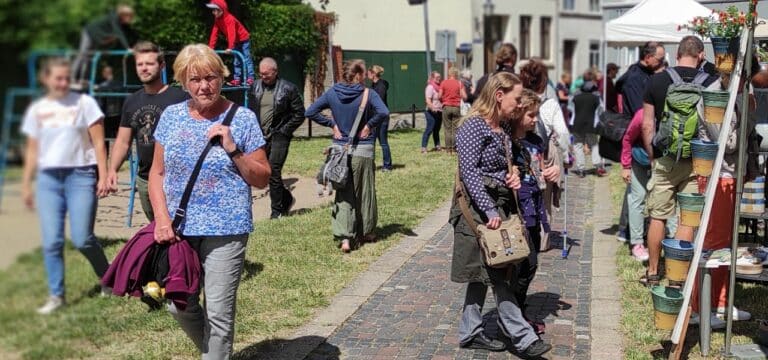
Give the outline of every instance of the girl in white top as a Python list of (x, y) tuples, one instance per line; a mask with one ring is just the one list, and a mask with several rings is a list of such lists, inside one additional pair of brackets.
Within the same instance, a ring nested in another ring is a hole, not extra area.
[[(48, 301), (37, 312), (41, 314), (49, 314), (65, 304), (64, 277), (64, 219), (69, 212), (71, 237), (74, 245), (90, 262), (99, 278), (105, 273), (108, 263), (102, 248), (93, 233), (98, 198), (108, 195), (106, 183), (106, 152), (104, 138), (103, 114), (92, 97), (69, 91), (70, 79), (70, 65), (65, 59), (49, 59), (41, 70), (40, 79), (46, 90), (45, 96), (32, 103), (25, 113), (21, 130), (27, 137), (22, 194), (24, 202), (29, 209), (37, 209), (40, 219), (43, 254), (48, 279), (49, 295)], [(32, 187), (32, 181), (36, 174), (36, 192)]]

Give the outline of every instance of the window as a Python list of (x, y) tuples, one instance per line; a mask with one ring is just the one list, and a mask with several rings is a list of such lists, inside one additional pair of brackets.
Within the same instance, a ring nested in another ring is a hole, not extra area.
[(600, 0), (590, 0), (589, 7), (590, 11), (593, 12), (599, 12), (601, 11), (600, 4)]
[(600, 65), (600, 43), (596, 41), (592, 41), (590, 42), (589, 51), (589, 66), (591, 67), (595, 66), (599, 67)]
[(551, 59), (551, 55), (550, 51), (551, 45), (551, 35), (550, 37), (551, 29), (551, 25), (552, 19), (549, 17), (541, 17), (540, 28), (540, 55), (542, 59)]
[(575, 0), (563, 0), (563, 10), (570, 10), (570, 11), (574, 10), (575, 6)]
[(530, 36), (531, 20), (531, 16), (520, 16), (520, 50), (520, 59), (527, 59), (531, 56), (530, 47)]

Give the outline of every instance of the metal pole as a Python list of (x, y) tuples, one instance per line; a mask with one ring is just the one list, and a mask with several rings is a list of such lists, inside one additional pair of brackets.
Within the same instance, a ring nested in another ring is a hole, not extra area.
[(416, 126), (416, 105), (414, 104), (412, 104), (412, 126), (415, 130)]
[[(736, 272), (736, 265), (738, 242), (738, 230), (740, 222), (740, 201), (743, 191), (745, 167), (747, 147), (747, 128), (746, 124), (749, 114), (749, 83), (752, 61), (755, 18), (748, 26), (746, 47), (745, 51), (744, 64), (742, 68), (742, 74), (746, 75), (744, 79), (744, 84), (742, 88), (742, 101), (739, 122), (741, 124), (739, 128), (738, 153), (738, 160), (736, 168), (736, 188), (734, 214), (732, 233), (731, 258), (728, 295), (726, 311), (727, 318), (724, 354), (728, 357), (731, 353), (732, 328)], [(754, 5), (750, 4), (750, 13), (755, 10)], [(717, 181), (716, 177), (709, 180), (711, 181)]]
[(425, 0), (423, 4), (423, 11), (425, 31), (425, 38), (426, 50), (425, 57), (426, 61), (427, 77), (431, 74), (432, 70), (431, 65), (431, 61), (430, 38), (429, 33), (428, 10), (428, 2), (429, 1)]

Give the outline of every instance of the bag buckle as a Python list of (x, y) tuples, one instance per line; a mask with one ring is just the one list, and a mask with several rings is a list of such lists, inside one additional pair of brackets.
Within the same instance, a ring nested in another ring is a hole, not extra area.
[(511, 255), (514, 253), (508, 231), (505, 229), (501, 229), (500, 232), (501, 237), (505, 252), (506, 255)]

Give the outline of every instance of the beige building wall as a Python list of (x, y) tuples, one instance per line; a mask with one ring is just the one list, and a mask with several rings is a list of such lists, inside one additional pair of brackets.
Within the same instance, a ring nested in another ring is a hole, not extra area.
[[(592, 65), (600, 67), (605, 64), (602, 41), (603, 37), (602, 2), (606, 0), (572, 0), (567, 2), (573, 4), (572, 10), (566, 6), (566, 0), (559, 0), (559, 40), (558, 49), (559, 65), (555, 70), (556, 77), (551, 80), (558, 81), (563, 71), (568, 71), (576, 78)], [(569, 52), (568, 43), (576, 45), (572, 49), (572, 56), (569, 64), (566, 58)]]
[[(531, 17), (530, 30), (530, 56), (541, 56), (541, 18), (546, 17), (551, 18), (549, 48), (550, 59), (544, 59), (552, 69), (557, 68), (557, 18), (558, 0), (431, 0), (428, 2), (431, 50), (435, 50), (435, 31), (444, 29), (457, 31), (457, 46), (463, 43), (472, 44), (472, 61), (470, 67), (476, 80), (484, 73), (486, 48), (484, 33), (486, 13), (500, 18), (500, 41), (487, 46), (492, 52), (502, 42), (510, 42), (519, 48), (521, 16)], [(425, 51), (425, 43), (423, 13), (423, 5), (411, 6), (407, 0), (331, 0), (325, 11), (337, 13), (338, 19), (331, 38), (334, 44), (348, 50), (389, 51)], [(318, 0), (307, 0), (314, 7), (320, 9)], [(493, 5), (491, 12), (488, 3)]]

